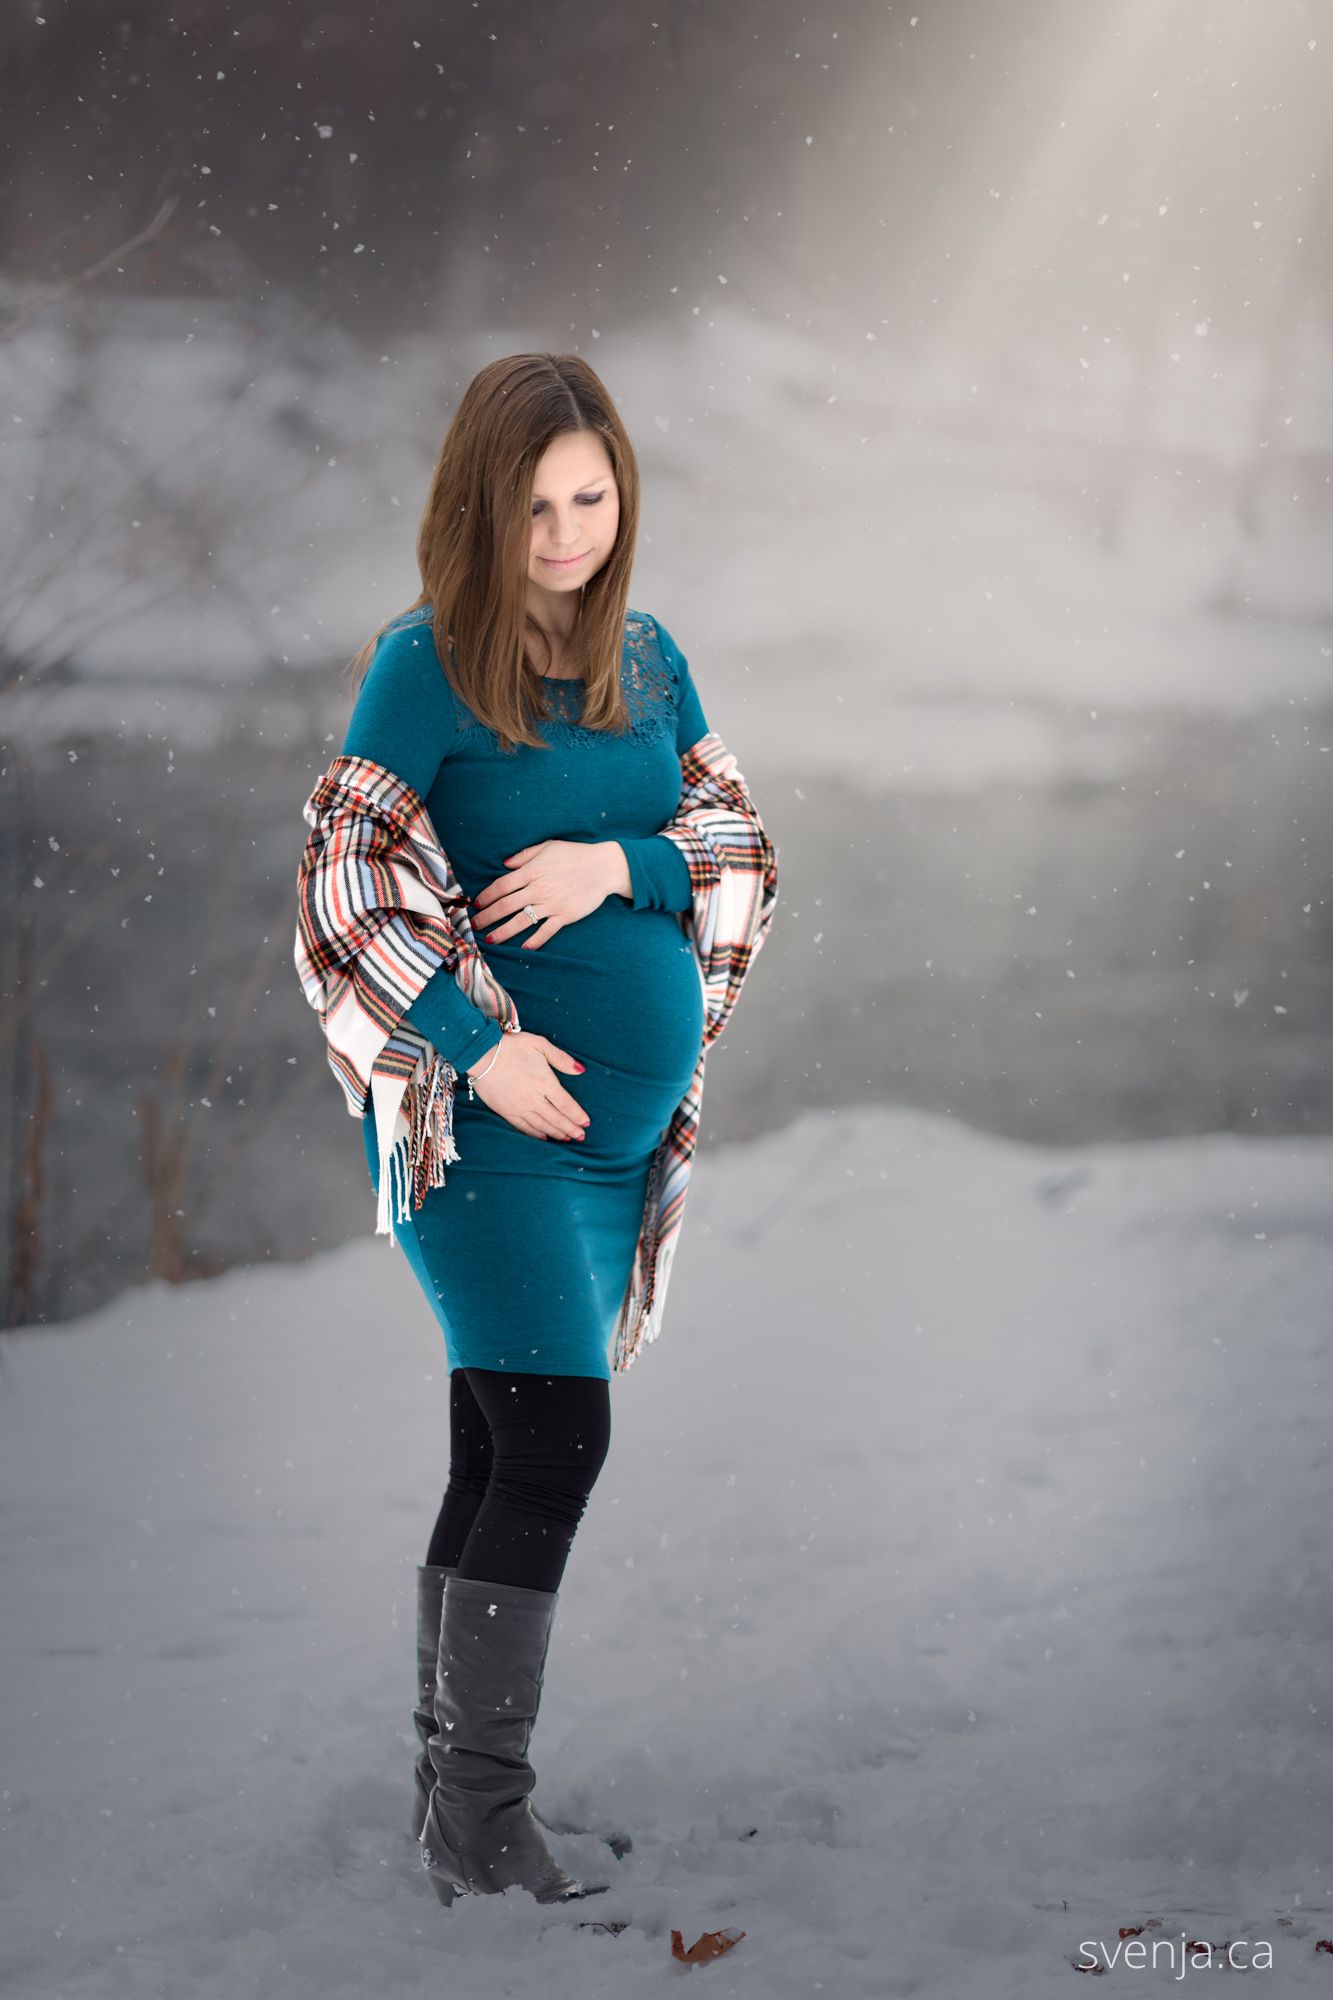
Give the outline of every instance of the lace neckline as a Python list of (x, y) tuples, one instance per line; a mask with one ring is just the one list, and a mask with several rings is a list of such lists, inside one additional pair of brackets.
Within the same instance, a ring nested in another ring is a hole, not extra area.
[[(627, 608), (621, 675), (629, 716), (628, 736), (641, 742), (675, 734), (677, 683), (674, 671), (663, 654), (656, 625), (651, 615)], [(546, 707), (535, 719), (550, 741), (574, 747), (586, 746), (606, 733), (584, 729), (581, 719), (587, 696), (586, 677), (540, 674)], [(494, 743), (494, 732), (480, 722), (455, 694), (461, 733), (479, 743)], [(431, 606), (421, 604), (402, 616), (394, 625), (424, 623), (432, 617)]]

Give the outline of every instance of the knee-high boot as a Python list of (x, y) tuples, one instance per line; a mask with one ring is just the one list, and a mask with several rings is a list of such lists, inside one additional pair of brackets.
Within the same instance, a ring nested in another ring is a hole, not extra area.
[(548, 1849), (529, 1802), (535, 1776), (527, 1754), (541, 1694), (542, 1677), (558, 1593), (454, 1576), (445, 1587), (436, 1670), (435, 1707), (438, 1730), (429, 1740), (428, 1752), (435, 1778), (420, 1838), (422, 1862), (441, 1901), (448, 1905), (461, 1893), (497, 1893), (514, 1886), (525, 1888), (541, 1903), (572, 1900), (606, 1890), (608, 1883), (586, 1884), (568, 1875)]

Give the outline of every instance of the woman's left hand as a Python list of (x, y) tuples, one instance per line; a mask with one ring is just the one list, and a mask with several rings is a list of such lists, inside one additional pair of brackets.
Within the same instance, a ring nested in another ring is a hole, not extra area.
[(541, 920), (522, 948), (537, 948), (562, 927), (591, 913), (613, 892), (627, 893), (628, 869), (623, 850), (616, 841), (582, 842), (553, 839), (535, 843), (506, 858), (507, 873), (488, 884), (478, 895), (472, 907), (473, 922), (486, 941), (502, 941), (532, 926), (524, 906), (531, 904)]

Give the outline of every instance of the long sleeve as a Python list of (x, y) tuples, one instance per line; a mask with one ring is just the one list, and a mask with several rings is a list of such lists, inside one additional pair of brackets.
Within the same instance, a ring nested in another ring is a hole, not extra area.
[[(694, 894), (688, 860), (674, 842), (661, 834), (619, 842), (626, 855), (633, 893), (630, 901), (634, 909), (652, 908), (682, 912), (690, 908)], [(686, 658), (661, 622), (654, 619), (662, 654), (671, 671), (676, 692), (676, 741), (678, 755), (682, 755), (707, 732), (708, 727)]]
[(361, 684), (342, 746), (343, 754), (371, 759), (390, 770), (425, 800), (454, 741), (457, 726), (453, 695), (440, 664), (430, 625), (424, 621), (391, 627), (379, 636), (372, 661)]
[(693, 891), (688, 861), (673, 841), (661, 834), (646, 837), (622, 839), (618, 842), (626, 856), (632, 887), (631, 906), (636, 909), (661, 909), (682, 912), (691, 906)]
[(430, 1040), (438, 1052), (459, 1073), (478, 1063), (503, 1038), (501, 1023), (484, 1014), (465, 996), (449, 968), (440, 966), (404, 1016)]
[[(372, 662), (361, 685), (342, 747), (344, 754), (367, 758), (384, 766), (410, 786), (424, 802), (454, 742), (457, 725), (453, 695), (441, 666), (429, 622), (420, 621), (390, 628), (380, 635)], [(438, 1053), (459, 1072), (475, 1064), (500, 1041), (503, 1029), (465, 996), (449, 968), (439, 967), (404, 1016), (433, 1043)]]

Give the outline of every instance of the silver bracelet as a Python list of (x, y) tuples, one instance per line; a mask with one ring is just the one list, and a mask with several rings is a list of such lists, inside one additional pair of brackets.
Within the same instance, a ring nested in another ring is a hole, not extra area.
[[(491, 1058), (484, 1069), (477, 1073), (478, 1078), (485, 1076), (498, 1058), (498, 1052), (502, 1042), (496, 1044)], [(473, 1098), (475, 1094), (473, 1086), (474, 1080), (472, 1073), (468, 1071), (467, 1076), (469, 1095), (469, 1101)]]

